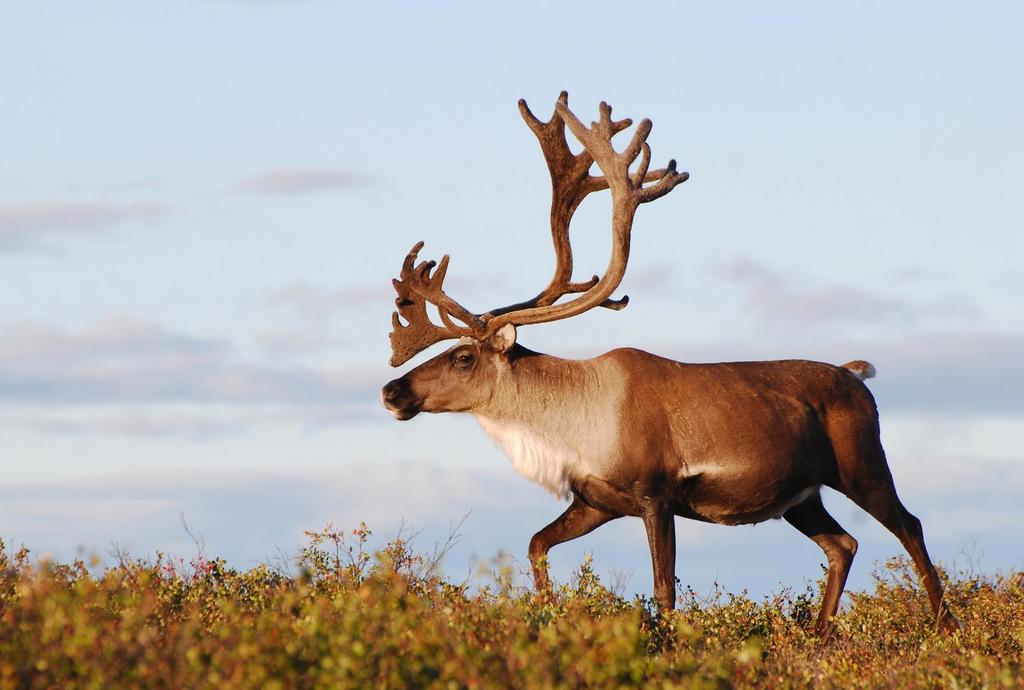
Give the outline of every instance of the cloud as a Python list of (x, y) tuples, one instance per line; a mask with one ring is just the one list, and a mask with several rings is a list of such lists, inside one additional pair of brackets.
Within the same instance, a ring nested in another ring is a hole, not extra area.
[(301, 281), (296, 281), (263, 297), (272, 307), (282, 307), (294, 314), (302, 323), (299, 328), (281, 329), (260, 333), (255, 339), (258, 346), (265, 352), (272, 355), (307, 355), (343, 346), (351, 342), (346, 338), (336, 335), (332, 329), (336, 318), (340, 315), (352, 318), (354, 309), (363, 307), (386, 308), (393, 306), (394, 290), (387, 284), (374, 287), (359, 287), (343, 289), (327, 289), (313, 286)]
[[(676, 359), (699, 362), (801, 358), (836, 363), (865, 358), (876, 366), (880, 375), (868, 383), (883, 408), (946, 415), (1018, 414), (1024, 411), (1024, 334), (976, 327), (978, 308), (966, 296), (950, 294), (933, 299), (912, 300), (880, 294), (865, 288), (834, 283), (809, 285), (753, 259), (740, 257), (711, 266), (713, 274), (742, 289), (747, 312), (752, 322), (752, 335), (744, 340), (678, 344), (653, 349)], [(909, 269), (899, 279), (918, 280), (924, 274), (918, 269)]]
[(361, 371), (326, 372), (296, 367), (279, 367), (252, 362), (241, 358), (229, 343), (174, 333), (149, 322), (123, 317), (109, 317), (75, 333), (31, 322), (11, 323), (0, 335), (0, 400), (73, 404), (120, 402), (253, 402), (301, 405), (333, 404), (375, 396), (376, 385)]
[(871, 386), (883, 394), (886, 406), (952, 413), (975, 414), (986, 412), (1024, 413), (1024, 335), (977, 330), (964, 331), (934, 331), (911, 334), (899, 339), (872, 344), (868, 352), (880, 370), (879, 381)]
[(298, 431), (304, 438), (326, 430), (367, 430), (369, 425), (377, 425), (391, 420), (382, 413), (375, 386), (367, 386), (365, 391), (337, 401), (288, 401), (284, 402), (199, 400), (190, 402), (144, 401), (77, 400), (75, 404), (56, 406), (49, 400), (20, 401), (0, 399), (4, 403), (0, 417), (0, 430), (22, 434), (21, 438), (80, 439), (151, 441), (185, 441), (194, 444), (252, 438), (263, 433), (277, 434)]
[(51, 201), (45, 202), (0, 204), (0, 253), (19, 251), (45, 251), (49, 249), (45, 240), (60, 236), (93, 235), (103, 233), (123, 224), (138, 222), (150, 223), (167, 216), (167, 206), (151, 202), (126, 203)]
[(249, 194), (271, 196), (282, 196), (339, 190), (368, 185), (371, 181), (367, 177), (345, 170), (330, 168), (277, 168), (264, 171), (241, 179), (235, 185), (235, 190)]
[(125, 409), (108, 410), (106, 404), (96, 411), (70, 413), (66, 410), (58, 412), (50, 408), (42, 412), (34, 409), (20, 413), (8, 409), (0, 420), (0, 426), (50, 437), (59, 436), (111, 436), (119, 438), (170, 439), (181, 438), (196, 441), (202, 441), (237, 435), (250, 429), (257, 424), (266, 424), (273, 416), (263, 411), (255, 413), (245, 410), (226, 414), (220, 411), (194, 411)]
[(745, 289), (745, 307), (761, 325), (790, 326), (797, 324), (825, 325), (841, 322), (864, 322), (873, 323), (885, 319), (907, 322), (927, 317), (960, 318), (977, 316), (977, 308), (962, 295), (948, 295), (942, 299), (924, 303), (874, 293), (861, 287), (839, 284), (799, 285), (791, 278), (761, 263), (746, 257), (739, 257), (712, 265), (712, 273), (723, 279)]
[[(524, 527), (514, 516), (521, 511), (552, 516), (565, 508), (540, 491), (534, 491), (507, 467), (484, 470), (405, 462), (382, 462), (378, 464), (356, 464), (315, 471), (268, 473), (226, 472), (166, 472), (115, 476), (71, 482), (34, 482), (5, 485), (0, 511), (1, 537), (23, 540), (33, 547), (72, 553), (81, 545), (90, 550), (105, 549), (113, 540), (148, 555), (178, 539), (188, 548), (180, 521), (182, 513), (195, 533), (203, 536), (212, 555), (221, 555), (243, 563), (269, 558), (277, 546), (291, 553), (303, 542), (302, 530), (320, 528), (328, 521), (348, 530), (365, 520), (378, 535), (393, 535), (403, 521), (441, 539), (449, 523), (482, 506), (490, 506), (490, 526), (473, 523), (474, 546), (490, 558), (505, 543), (524, 549), (530, 535), (519, 536)], [(535, 530), (548, 518), (539, 516)]]
[(30, 370), (37, 365), (48, 366), (56, 361), (66, 366), (85, 360), (91, 365), (101, 358), (143, 357), (173, 354), (185, 365), (222, 356), (227, 345), (223, 342), (173, 333), (150, 322), (125, 316), (106, 316), (78, 333), (73, 333), (40, 323), (26, 321), (9, 324), (0, 336), (0, 360)]
[[(923, 457), (921, 452), (911, 457), (898, 458), (899, 464), (913, 468), (916, 493), (922, 494), (927, 492), (933, 496), (959, 494), (974, 492), (981, 496), (987, 492), (994, 496), (997, 491), (1014, 500), (1024, 492), (1024, 464), (1017, 458), (983, 457), (977, 454), (936, 452)], [(1007, 433), (1006, 440), (1015, 438)]]
[[(300, 542), (291, 527), (312, 519), (307, 503), (310, 483), (280, 476), (215, 475), (191, 473), (112, 477), (88, 481), (32, 483), (8, 486), (10, 499), (0, 509), (0, 519), (5, 521), (3, 537), (10, 543), (24, 542), (38, 554), (49, 552), (60, 558), (73, 557), (80, 549), (101, 555), (110, 553), (111, 543), (127, 549), (134, 555), (152, 557), (157, 549), (189, 557), (197, 550), (180, 522), (183, 514), (192, 530), (209, 541), (213, 553), (222, 552), (241, 566), (272, 557), (276, 544), (292, 548)], [(237, 541), (230, 543), (232, 531)]]
[(324, 328), (314, 328), (271, 331), (258, 334), (255, 338), (256, 344), (265, 352), (270, 355), (305, 355), (330, 350), (344, 346), (348, 341), (332, 335)]
[(98, 193), (119, 193), (130, 192), (135, 193), (145, 191), (150, 192), (167, 187), (168, 182), (165, 178), (156, 176), (141, 176), (113, 181), (100, 181), (78, 182), (69, 184), (67, 188), (71, 192)]
[(675, 269), (670, 263), (654, 262), (640, 267), (628, 274), (627, 283), (630, 288), (634, 287), (649, 292), (671, 292), (671, 279)]
[(323, 325), (340, 311), (348, 310), (355, 306), (374, 305), (392, 305), (395, 293), (389, 282), (380, 286), (351, 288), (334, 290), (316, 287), (301, 281), (295, 281), (285, 287), (270, 294), (269, 299), (272, 304), (289, 308), (301, 319), (312, 325)]

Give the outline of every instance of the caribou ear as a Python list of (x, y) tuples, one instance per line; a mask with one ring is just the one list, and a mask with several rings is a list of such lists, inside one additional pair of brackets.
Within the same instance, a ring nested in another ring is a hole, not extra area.
[(516, 329), (513, 323), (507, 323), (490, 336), (487, 342), (490, 347), (495, 351), (501, 353), (506, 353), (514, 346), (516, 339)]

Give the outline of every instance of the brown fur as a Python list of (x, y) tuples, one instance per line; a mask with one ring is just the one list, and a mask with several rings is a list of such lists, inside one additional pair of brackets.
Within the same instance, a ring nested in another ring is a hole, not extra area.
[[(536, 353), (509, 343), (467, 339), (384, 387), (383, 403), (401, 420), (426, 412), (466, 411), (478, 416), (489, 433), (500, 427), (507, 448), (556, 465), (573, 500), (565, 513), (531, 539), (530, 556), (538, 589), (548, 588), (544, 559), (551, 546), (582, 536), (607, 521), (624, 516), (641, 517), (648, 532), (654, 568), (656, 600), (667, 609), (675, 603), (675, 554), (674, 515), (720, 524), (747, 524), (781, 516), (818, 544), (829, 559), (827, 585), (816, 628), (824, 634), (836, 610), (856, 548), (856, 541), (824, 510), (818, 490), (824, 485), (843, 493), (893, 531), (911, 554), (927, 589), (939, 625), (949, 630), (958, 626), (942, 599), (942, 589), (925, 549), (920, 524), (899, 502), (879, 437), (878, 418), (873, 396), (859, 378), (866, 362), (851, 363), (856, 370), (803, 360), (694, 364), (676, 362), (634, 349), (618, 349), (591, 360), (571, 361)], [(555, 480), (525, 460), (516, 468), (557, 492)]]

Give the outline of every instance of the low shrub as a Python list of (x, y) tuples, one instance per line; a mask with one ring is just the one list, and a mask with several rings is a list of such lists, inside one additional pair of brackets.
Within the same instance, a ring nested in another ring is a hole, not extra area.
[(879, 569), (873, 593), (853, 593), (837, 618), (835, 636), (826, 644), (809, 633), (820, 593), (786, 591), (759, 601), (717, 590), (705, 598), (684, 590), (679, 610), (659, 615), (648, 598), (627, 599), (605, 587), (585, 560), (571, 581), (540, 597), (503, 577), (478, 588), (451, 582), (438, 574), (438, 555), (420, 556), (398, 538), (374, 555), (368, 551), (366, 526), (345, 534), (329, 526), (309, 536), (294, 568), (276, 570), (265, 565), (242, 571), (201, 555), (187, 563), (158, 554), (154, 561), (123, 557), (112, 567), (32, 561), (25, 549), (11, 553), (0, 541), (0, 688), (219, 688), (695, 688), (980, 688), (1023, 687), (1024, 583), (1019, 576), (944, 576), (950, 604), (964, 625), (963, 633), (945, 638), (934, 631), (928, 604), (906, 559), (894, 559)]

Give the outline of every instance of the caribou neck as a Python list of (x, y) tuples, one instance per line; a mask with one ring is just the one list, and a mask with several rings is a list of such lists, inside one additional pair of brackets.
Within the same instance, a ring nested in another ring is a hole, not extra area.
[(564, 422), (564, 418), (597, 397), (595, 393), (599, 390), (605, 377), (595, 360), (568, 360), (533, 351), (517, 344), (509, 355), (507, 365), (500, 367), (491, 397), (486, 404), (472, 411), (478, 416), (500, 422), (517, 422), (531, 428), (544, 428)]
[(607, 473), (618, 454), (620, 414), (623, 385), (617, 367), (606, 359), (575, 361), (534, 353), (523, 348), (520, 352), (511, 353), (507, 365), (500, 368), (492, 397), (486, 404), (473, 411), (486, 433), (503, 448), (517, 471), (562, 498), (568, 498), (572, 481), (590, 476), (601, 477)]

